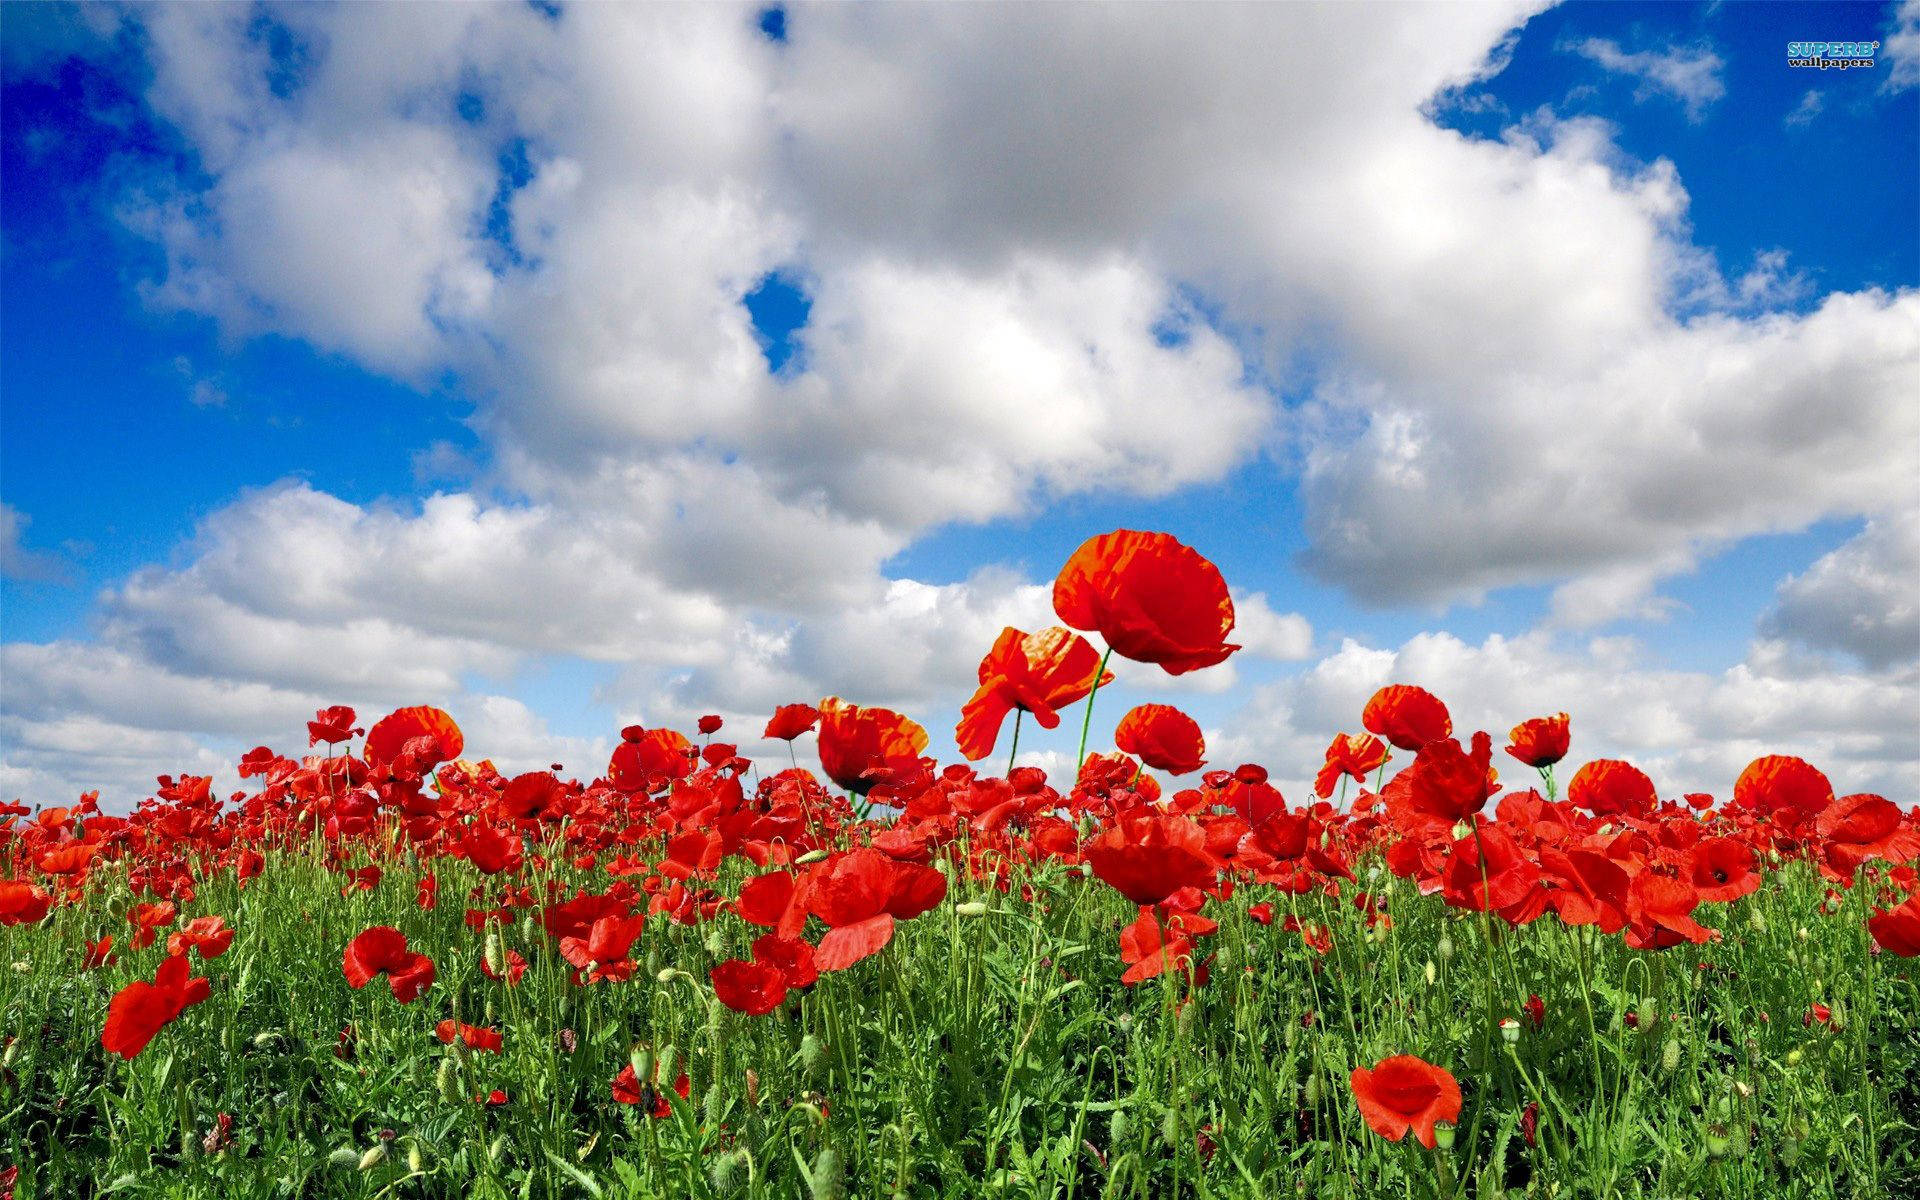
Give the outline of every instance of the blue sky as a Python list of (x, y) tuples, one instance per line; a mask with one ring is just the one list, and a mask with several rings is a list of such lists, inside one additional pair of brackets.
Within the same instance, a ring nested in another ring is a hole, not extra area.
[[(1803, 748), (1848, 783), (1894, 791), (1915, 784), (1914, 531), (1913, 329), (1920, 245), (1913, 6), (1577, 4), (1496, 12), (1391, 39), (1371, 66), (1321, 61), (1272, 83), (1258, 46), (1312, 44), (1299, 13), (1240, 14), (1252, 31), (1175, 31), (1117, 10), (1022, 14), (1029, 40), (988, 35), (955, 10), (863, 20), (831, 9), (620, 15), (568, 9), (370, 16), (363, 10), (38, 8), (6, 30), (0, 348), (0, 500), (8, 506), (0, 783), (13, 792), (137, 788), (159, 770), (214, 769), (260, 739), (289, 749), (302, 703), (430, 701), (480, 711), (505, 760), (592, 759), (624, 720), (756, 712), (833, 687), (914, 708), (943, 745), (971, 666), (1001, 622), (1050, 623), (1040, 586), (1085, 536), (1120, 526), (1170, 530), (1218, 562), (1264, 634), (1214, 685), (1128, 674), (1110, 713), (1144, 697), (1188, 705), (1223, 755), (1311, 756), (1374, 682), (1415, 673), (1482, 724), (1522, 720), (1533, 700), (1593, 717), (1591, 753), (1625, 753), (1664, 769), (1663, 785), (1725, 789), (1729, 764), (1762, 743)], [(1789, 69), (1787, 40), (1879, 40), (1872, 70)], [(619, 50), (673, 54), (654, 83), (623, 81)], [(1807, 411), (1832, 407), (1830, 436), (1795, 431)], [(383, 63), (396, 38), (420, 46), (416, 63)], [(1779, 698), (1796, 687), (1824, 699), (1816, 715)], [(1384, 28), (1427, 18), (1388, 8), (1366, 18)], [(1651, 702), (1706, 710), (1653, 722)]]

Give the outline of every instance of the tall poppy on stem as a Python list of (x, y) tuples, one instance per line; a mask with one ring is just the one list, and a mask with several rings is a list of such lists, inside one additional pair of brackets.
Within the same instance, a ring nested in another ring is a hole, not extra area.
[(876, 782), (869, 774), (902, 759), (917, 759), (930, 740), (924, 727), (893, 710), (855, 705), (831, 696), (821, 701), (818, 747), (823, 769), (835, 783), (850, 792), (864, 795)]
[[(1101, 671), (1101, 656), (1086, 639), (1058, 625), (1029, 634), (1011, 626), (1004, 628), (978, 667), (979, 688), (963, 708), (956, 730), (956, 744), (965, 758), (976, 761), (992, 752), (1000, 727), (1009, 712), (1033, 713), (1042, 728), (1055, 729), (1060, 723), (1058, 710), (1085, 697), (1099, 684), (1111, 683), (1112, 676)], [(1016, 717), (1015, 746), (1017, 751), (1018, 723)]]
[[(1120, 530), (1089, 539), (1072, 555), (1055, 578), (1054, 608), (1066, 626), (1099, 633), (1112, 653), (1141, 662), (1156, 664), (1175, 676), (1220, 663), (1240, 647), (1224, 641), (1235, 625), (1234, 609), (1229, 590), (1217, 567), (1197, 552), (1166, 533)], [(1083, 762), (1096, 687), (1089, 692), (1078, 761)]]
[(208, 979), (191, 977), (186, 954), (173, 954), (162, 963), (153, 981), (137, 980), (123, 987), (111, 1001), (101, 1038), (104, 1049), (130, 1060), (137, 1056), (160, 1030), (179, 1016), (186, 1008), (204, 1001), (211, 993)]
[(1147, 704), (1130, 709), (1122, 718), (1115, 730), (1115, 745), (1120, 751), (1137, 756), (1145, 765), (1177, 775), (1190, 773), (1204, 765), (1205, 743), (1201, 728), (1190, 716), (1169, 705)]

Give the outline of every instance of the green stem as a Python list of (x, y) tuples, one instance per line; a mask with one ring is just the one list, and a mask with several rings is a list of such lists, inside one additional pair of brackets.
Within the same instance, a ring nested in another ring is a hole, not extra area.
[(1093, 678), (1093, 685), (1088, 695), (1076, 763), (1076, 785), (1079, 770), (1083, 766), (1086, 754), (1086, 746), (1090, 729), (1094, 702), (1102, 680), (1105, 676), (1107, 664), (1113, 652), (1110, 646), (1103, 655)]
[(1024, 709), (1015, 707), (1015, 722), (1009, 754), (1007, 773), (1009, 778), (1013, 772), (1016, 756)]

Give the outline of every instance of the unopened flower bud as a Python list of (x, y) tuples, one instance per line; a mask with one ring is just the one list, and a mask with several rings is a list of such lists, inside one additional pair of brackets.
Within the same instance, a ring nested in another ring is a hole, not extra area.
[(358, 1161), (358, 1169), (363, 1172), (373, 1170), (385, 1162), (388, 1154), (385, 1144), (377, 1143), (362, 1154)]
[(829, 855), (829, 850), (821, 848), (804, 853), (794, 860), (795, 865), (808, 865), (825, 860)]
[(847, 1194), (844, 1165), (840, 1156), (835, 1148), (829, 1146), (822, 1149), (814, 1162), (811, 1173), (810, 1200), (844, 1200)]
[(955, 912), (960, 916), (972, 918), (982, 917), (987, 914), (988, 908), (986, 902), (972, 901), (955, 905)]
[(1513, 1018), (1503, 1018), (1499, 1024), (1500, 1032), (1503, 1040), (1509, 1044), (1516, 1044), (1520, 1040), (1521, 1032), (1520, 1022)]
[(1677, 1069), (1681, 1058), (1681, 1047), (1678, 1039), (1669, 1039), (1662, 1049), (1662, 1068), (1669, 1073)]

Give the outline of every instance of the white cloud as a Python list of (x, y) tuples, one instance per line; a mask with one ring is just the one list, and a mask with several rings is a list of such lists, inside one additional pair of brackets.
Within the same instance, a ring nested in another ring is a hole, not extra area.
[(1886, 92), (1898, 92), (1920, 84), (1920, 0), (1904, 0), (1894, 12), (1894, 23), (1886, 34), (1878, 57), (1889, 65), (1887, 77), (1881, 88)]
[(1788, 577), (1779, 587), (1778, 603), (1762, 625), (1773, 636), (1791, 639), (1815, 649), (1849, 652), (1872, 669), (1910, 664), (1920, 656), (1920, 507), (1872, 520), (1856, 537), (1816, 561), (1805, 573)]
[(1794, 109), (1790, 111), (1784, 119), (1784, 124), (1790, 128), (1806, 128), (1824, 111), (1824, 102), (1822, 94), (1819, 89), (1809, 89)]
[(1691, 122), (1699, 123), (1708, 107), (1726, 93), (1721, 75), (1725, 62), (1708, 46), (1672, 46), (1662, 50), (1625, 51), (1616, 41), (1590, 37), (1567, 48), (1614, 73), (1628, 76), (1639, 81), (1635, 99), (1643, 101), (1659, 94), (1681, 101)]
[(29, 516), (7, 503), (0, 501), (0, 577), (23, 582), (60, 582), (67, 577), (66, 568), (59, 557), (50, 553), (29, 549), (24, 544), (24, 532), (31, 522)]
[[(1837, 516), (1885, 517), (1913, 471), (1920, 417), (1904, 400), (1920, 363), (1920, 293), (1838, 293), (1791, 312), (1807, 284), (1772, 250), (1731, 281), (1689, 237), (1687, 192), (1671, 162), (1631, 162), (1604, 122), (1531, 115), (1493, 142), (1435, 126), (1429, 103), (1499, 69), (1532, 4), (1459, 7), (1250, 7), (1191, 12), (1143, 7), (926, 8), (833, 6), (795, 10), (783, 48), (756, 34), (751, 8), (572, 6), (553, 20), (524, 5), (245, 10), (183, 6), (138, 11), (154, 76), (147, 101), (198, 152), (206, 188), (154, 187), (123, 202), (127, 223), (166, 252), (152, 302), (209, 315), (235, 336), (278, 330), (407, 380), (454, 378), (474, 399), (491, 469), (477, 473), (430, 449), (419, 467), (462, 484), (417, 506), (354, 505), (297, 485), (244, 496), (214, 515), (173, 567), (137, 572), (103, 599), (99, 661), (48, 660), (79, 677), (118, 662), (220, 687), (277, 689), (263, 715), (318, 694), (469, 698), (536, 655), (643, 664), (608, 699), (651, 712), (768, 704), (842, 690), (872, 701), (949, 706), (999, 626), (1052, 620), (1024, 578), (990, 571), (944, 586), (887, 577), (882, 564), (937, 525), (1029, 513), (1079, 492), (1155, 495), (1222, 477), (1266, 450), (1300, 474), (1314, 569), (1369, 603), (1442, 603), (1525, 582), (1555, 585), (1554, 619), (1570, 629), (1667, 611), (1658, 582), (1737, 538)], [(803, 277), (814, 304), (796, 371), (771, 378), (740, 297), (775, 268)], [(1665, 54), (1591, 43), (1582, 51), (1701, 112), (1719, 93), (1718, 58), (1699, 47)], [(1244, 598), (1246, 659), (1310, 654), (1311, 629)], [(112, 699), (83, 689), (30, 718), (51, 727)], [(1237, 666), (1190, 680), (1200, 694), (1234, 684)], [(1300, 400), (1282, 412), (1260, 378)]]

